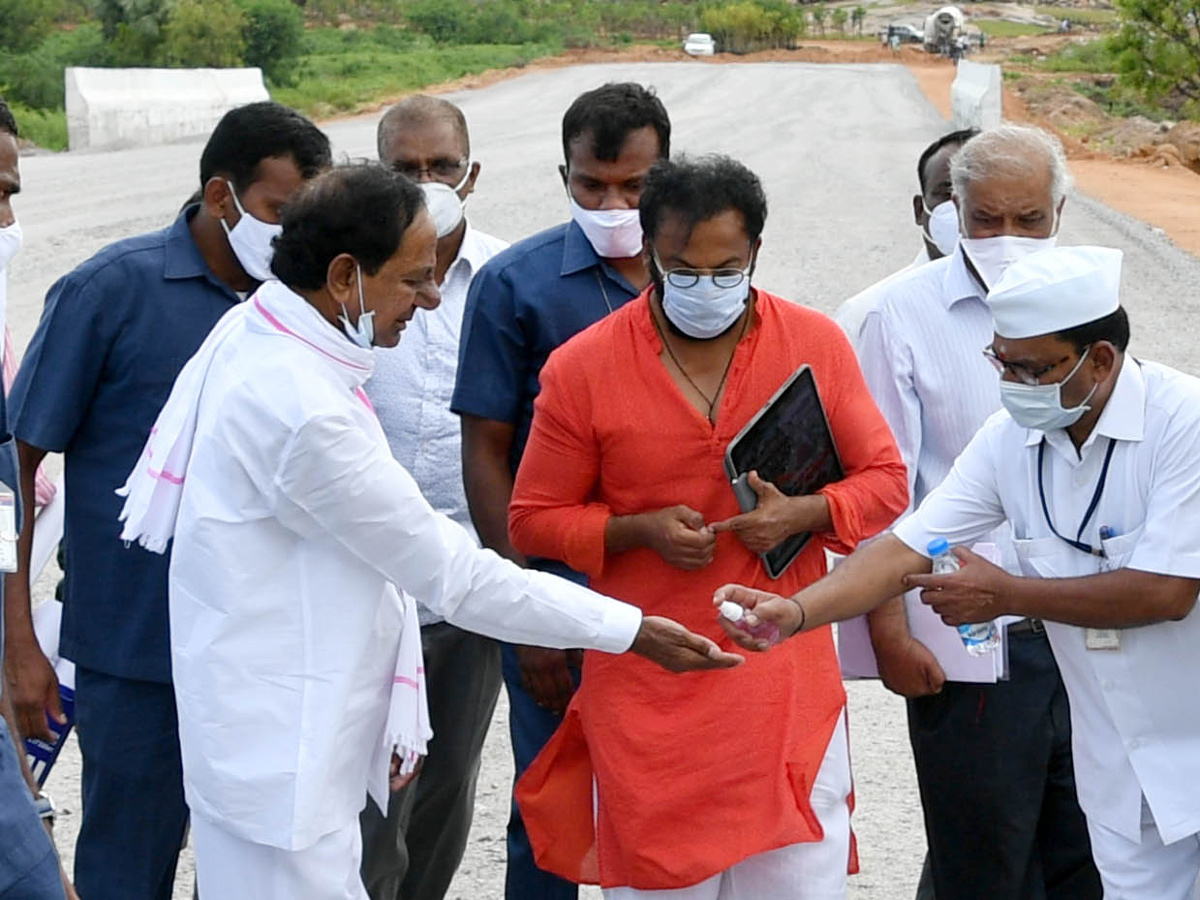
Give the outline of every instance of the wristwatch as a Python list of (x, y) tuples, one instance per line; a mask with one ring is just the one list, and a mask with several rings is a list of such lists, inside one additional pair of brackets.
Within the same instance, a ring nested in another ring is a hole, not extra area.
[(41, 794), (34, 798), (34, 805), (40, 819), (50, 827), (54, 826), (57, 814), (57, 808), (52, 798), (47, 794)]

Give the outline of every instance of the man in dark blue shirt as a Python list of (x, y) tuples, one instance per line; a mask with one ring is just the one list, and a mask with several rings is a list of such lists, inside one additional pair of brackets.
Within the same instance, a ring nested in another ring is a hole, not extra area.
[[(656, 161), (669, 155), (670, 121), (655, 93), (637, 84), (607, 84), (578, 97), (563, 117), (562, 137), (565, 163), (560, 169), (573, 219), (518, 243), (486, 262), (472, 281), (464, 313), (457, 378), (451, 409), (462, 417), (464, 484), (471, 517), (483, 544), (523, 566), (528, 562), (512, 548), (507, 531), (507, 515), (515, 474), (528, 436), (541, 367), (556, 347), (637, 295), (649, 283), (637, 210), (645, 177)], [(503, 677), (510, 697), (510, 727), (518, 779), (556, 728), (578, 681), (579, 652), (506, 645), (502, 648)], [(569, 900), (577, 895), (577, 886), (537, 869), (515, 802), (508, 822), (507, 900)], [(583, 582), (583, 578), (559, 563), (530, 559), (527, 564)]]
[(187, 821), (169, 654), (167, 588), (168, 558), (119, 541), (121, 500), (115, 493), (130, 473), (178, 374), (220, 317), (268, 276), (280, 208), (297, 187), (332, 163), (328, 140), (309, 120), (278, 104), (263, 101), (228, 112), (209, 139), (200, 160), (201, 196), (165, 230), (116, 242), (59, 280), (50, 290), (42, 318), (20, 368), (11, 396), (12, 426), (21, 465), (25, 520), (19, 543), (20, 572), (8, 579), (6, 666), (19, 728), (26, 737), (47, 735), (47, 715), (61, 719), (54, 673), (36, 645), (30, 621), (29, 574), (34, 469), (48, 451), (65, 454), (66, 583), (60, 652), (76, 664), (76, 721), (83, 760), (83, 816), (76, 850), (75, 881), (81, 896), (98, 900), (169, 900)]
[[(21, 759), (19, 741), (13, 731), (10, 699), (0, 677), (0, 900), (64, 900), (64, 890), (57, 855), (35, 807), (33, 784)], [(20, 191), (17, 124), (7, 104), (0, 98), (0, 233), (8, 239), (0, 242), (0, 296), (4, 295), (7, 266), (20, 244), (19, 230), (10, 200)], [(0, 484), (15, 494), (18, 488), (16, 453), (9, 430), (4, 392), (0, 389)], [(0, 664), (3, 660), (3, 587), (0, 583)], [(0, 331), (5, 324), (0, 314)], [(0, 540), (11, 540), (0, 534)], [(18, 505), (17, 527), (20, 522)]]

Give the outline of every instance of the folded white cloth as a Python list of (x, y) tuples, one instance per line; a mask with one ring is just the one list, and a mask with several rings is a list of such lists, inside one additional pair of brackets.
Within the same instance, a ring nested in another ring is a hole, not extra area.
[[(372, 766), (373, 771), (380, 765), (390, 763), (391, 754), (396, 753), (400, 759), (400, 775), (407, 775), (413, 772), (420, 758), (426, 755), (428, 742), (433, 736), (427, 702), (426, 681), (416, 600), (401, 591), (400, 598), (404, 608), (403, 626), (383, 742), (377, 749)], [(376, 797), (371, 790), (372, 797), (383, 811), (387, 809), (387, 797)]]

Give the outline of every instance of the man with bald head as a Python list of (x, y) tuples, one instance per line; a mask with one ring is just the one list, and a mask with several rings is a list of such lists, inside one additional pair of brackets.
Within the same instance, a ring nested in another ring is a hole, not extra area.
[[(438, 234), (435, 275), (441, 296), (441, 305), (412, 319), (398, 347), (377, 350), (375, 371), (366, 386), (395, 458), (410, 472), (430, 504), (475, 535), (464, 496), (459, 420), (450, 410), (459, 353), (459, 337), (468, 286), (479, 267), (508, 244), (469, 226), (462, 209), (479, 176), (480, 164), (472, 160), (466, 120), (458, 106), (439, 98), (416, 94), (389, 109), (377, 127), (379, 161), (420, 185)], [(364, 843), (363, 878), (372, 900), (440, 900), (447, 891), (464, 852), (471, 823), (482, 747), (497, 700), (501, 678), (499, 646), (489, 638), (457, 628), (423, 607), (419, 609), (433, 739), (422, 772), (412, 784), (393, 795), (385, 812), (370, 800), (361, 817)]]
[[(894, 597), (869, 615), (871, 637), (884, 685), (908, 699), (908, 721), (929, 846), (928, 874), (917, 897), (956, 900), (1100, 900), (1101, 890), (1074, 784), (1067, 696), (1041, 621), (1035, 617), (1005, 617), (997, 623), (1006, 630), (1010, 679), (992, 685), (947, 681), (939, 661), (909, 631), (908, 614), (920, 608), (919, 596)], [(1071, 179), (1059, 141), (1040, 129), (1005, 124), (970, 138), (949, 159), (950, 189), (961, 236), (953, 251), (886, 284), (866, 315), (855, 345), (869, 388), (894, 433), (908, 469), (910, 496), (914, 509), (944, 480), (960, 452), (1002, 403), (995, 372), (980, 351), (992, 340), (992, 314), (984, 299), (1012, 263), (1038, 250), (1053, 247)], [(1006, 524), (989, 537), (1012, 571), (1015, 565), (1010, 531)]]

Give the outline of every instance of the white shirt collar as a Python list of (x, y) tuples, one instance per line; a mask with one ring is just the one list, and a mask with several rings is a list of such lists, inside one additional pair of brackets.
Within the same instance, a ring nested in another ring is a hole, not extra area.
[[(1133, 357), (1125, 355), (1112, 392), (1092, 432), (1079, 450), (1080, 457), (1100, 436), (1122, 441), (1142, 441), (1145, 431), (1146, 395), (1145, 379), (1140, 366)], [(1052, 433), (1046, 433), (1036, 429), (1029, 429), (1025, 443), (1026, 447), (1037, 445), (1045, 435), (1048, 442), (1054, 444), (1058, 438), (1065, 437), (1065, 430), (1059, 429)]]
[(450, 281), (451, 273), (456, 271), (460, 266), (466, 268), (465, 275), (469, 281), (475, 273), (493, 254), (488, 247), (480, 238), (480, 233), (467, 222), (458, 254), (447, 270), (442, 284)]
[(983, 300), (984, 296), (978, 283), (968, 269), (961, 242), (951, 256), (943, 277), (943, 290), (941, 294), (942, 299), (948, 309), (963, 300), (973, 298)]

